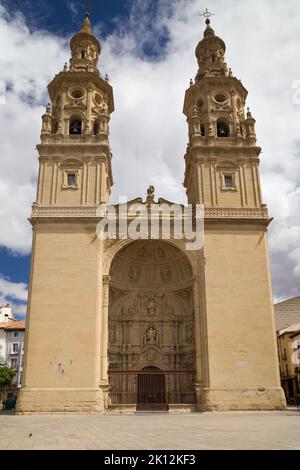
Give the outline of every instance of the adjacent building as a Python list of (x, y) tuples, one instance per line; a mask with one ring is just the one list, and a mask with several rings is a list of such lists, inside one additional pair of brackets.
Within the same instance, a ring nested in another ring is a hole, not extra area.
[(279, 362), (280, 366), (280, 373), (282, 386), (285, 392), (286, 398), (288, 403), (294, 403), (296, 395), (300, 395), (300, 296), (277, 304), (274, 306), (277, 335)]
[(300, 392), (299, 372), (300, 368), (300, 323), (278, 332), (278, 349), (280, 365), (280, 371), (282, 386), (285, 392), (288, 403), (294, 399)]
[(15, 370), (15, 374), (12, 381), (11, 387), (7, 389), (7, 394), (8, 398), (17, 395), (18, 391), (21, 387), (23, 370), (24, 345), (25, 327), (25, 321), (18, 321), (13, 318), (11, 307), (7, 305), (4, 307), (0, 307), (0, 363), (5, 364)]

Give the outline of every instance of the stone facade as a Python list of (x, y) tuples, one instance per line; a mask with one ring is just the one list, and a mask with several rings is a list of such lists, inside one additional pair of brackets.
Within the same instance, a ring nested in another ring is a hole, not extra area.
[[(26, 347), (25, 376), (18, 406), (19, 413), (77, 411), (104, 412), (116, 405), (120, 411), (130, 405), (133, 410), (143, 387), (149, 380), (159, 386), (170, 409), (194, 409), (198, 411), (229, 410), (269, 410), (285, 408), (285, 401), (279, 378), (267, 241), (267, 230), (270, 220), (266, 206), (262, 202), (259, 172), (260, 150), (256, 145), (255, 122), (249, 110), (245, 115), (246, 90), (224, 62), (225, 43), (216, 36), (209, 23), (196, 51), (199, 68), (195, 81), (186, 92), (184, 109), (189, 129), (189, 143), (185, 157), (186, 163), (185, 185), (189, 203), (205, 205), (205, 246), (200, 251), (186, 251), (184, 242), (176, 239), (135, 241), (129, 240), (102, 241), (96, 235), (98, 203), (108, 202), (112, 184), (111, 153), (109, 145), (109, 119), (114, 109), (112, 89), (107, 80), (102, 78), (97, 68), (100, 45), (92, 33), (87, 15), (82, 30), (71, 39), (72, 60), (49, 84), (50, 104), (43, 118), (41, 143), (38, 147), (40, 166), (37, 199), (32, 211), (33, 244)], [(145, 204), (148, 208), (155, 203), (151, 187)]]

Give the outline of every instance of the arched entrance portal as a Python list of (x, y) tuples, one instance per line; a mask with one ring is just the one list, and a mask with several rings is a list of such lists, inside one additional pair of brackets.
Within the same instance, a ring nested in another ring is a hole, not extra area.
[(110, 407), (127, 407), (148, 410), (165, 410), (172, 407), (177, 408), (187, 405), (192, 406), (195, 402), (195, 350), (194, 327), (193, 277), (190, 263), (184, 252), (166, 242), (146, 240), (134, 242), (124, 248), (115, 256), (110, 269), (109, 334), (108, 354), (110, 393)]

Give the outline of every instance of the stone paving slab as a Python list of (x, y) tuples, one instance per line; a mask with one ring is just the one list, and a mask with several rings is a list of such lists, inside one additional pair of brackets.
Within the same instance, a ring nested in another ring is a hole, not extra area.
[(292, 410), (284, 412), (250, 412), (187, 414), (166, 414), (82, 415), (31, 415), (25, 416), (10, 414), (0, 414), (0, 450), (32, 449), (37, 450), (56, 449), (77, 450), (220, 450), (247, 450), (251, 449), (268, 450), (300, 450), (300, 410)]

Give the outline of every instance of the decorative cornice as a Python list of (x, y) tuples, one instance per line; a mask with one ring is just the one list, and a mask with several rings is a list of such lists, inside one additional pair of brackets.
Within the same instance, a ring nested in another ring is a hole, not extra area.
[[(32, 219), (66, 219), (64, 220), (84, 218), (93, 219), (100, 219), (97, 215), (97, 206), (93, 205), (85, 206), (61, 206), (57, 205), (47, 206), (42, 206), (34, 204), (32, 210)], [(264, 219), (269, 220), (268, 208), (264, 206), (257, 208), (246, 208), (248, 207), (241, 208), (211, 207), (205, 206), (205, 219)]]
[(55, 218), (60, 217), (64, 218), (67, 217), (96, 217), (96, 211), (98, 206), (61, 206), (57, 205), (47, 206), (44, 205), (42, 206), (34, 204), (32, 208), (32, 218), (39, 217), (39, 218), (46, 217), (44, 218), (55, 217)]
[(227, 219), (225, 218), (244, 219), (269, 219), (269, 216), (267, 207), (255, 208), (231, 208), (209, 207), (205, 207), (205, 218), (209, 219), (212, 218), (222, 218)]

